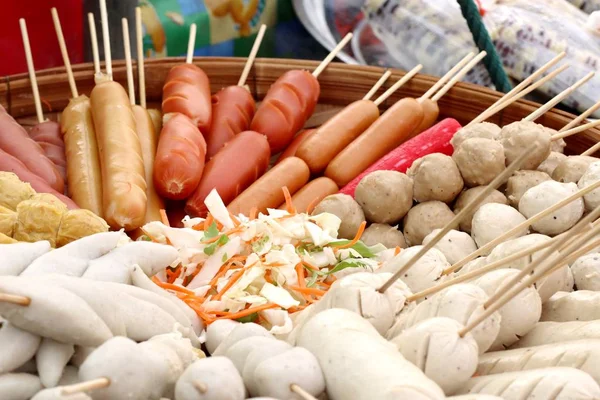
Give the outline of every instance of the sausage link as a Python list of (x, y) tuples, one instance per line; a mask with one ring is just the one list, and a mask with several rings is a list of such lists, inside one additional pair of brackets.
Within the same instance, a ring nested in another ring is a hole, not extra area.
[(411, 98), (404, 98), (394, 104), (361, 135), (350, 144), (330, 162), (325, 171), (325, 175), (333, 180), (341, 187), (345, 185), (366, 169), (372, 164), (406, 140), (423, 119), (423, 110), (419, 102)]
[(378, 107), (372, 101), (364, 100), (360, 100), (352, 103), (346, 107), (316, 130), (315, 134), (301, 144), (297, 152), (297, 156), (305, 161), (313, 174), (321, 173), (333, 159), (347, 146), (358, 137), (370, 126), (378, 119), (380, 115)]
[(103, 200), (103, 210), (104, 218), (113, 229), (123, 228), (130, 230), (140, 227), (144, 222), (147, 201), (143, 162), (140, 143), (136, 130), (135, 120), (127, 93), (119, 83), (113, 81), (109, 81), (95, 85), (90, 97), (91, 108), (97, 137), (100, 165), (102, 174)]
[(146, 185), (147, 204), (145, 218), (145, 223), (153, 221), (161, 221), (160, 209), (164, 209), (164, 203), (156, 191), (153, 180), (153, 171), (154, 163), (158, 142), (158, 136), (154, 128), (154, 124), (149, 112), (144, 108), (135, 104), (132, 108), (136, 124), (136, 129), (140, 144), (144, 166)]
[(34, 190), (39, 193), (48, 193), (54, 195), (65, 204), (66, 204), (69, 209), (78, 209), (79, 207), (69, 198), (58, 192), (49, 186), (47, 182), (37, 175), (31, 172), (20, 160), (0, 149), (0, 171), (12, 172), (12, 173), (16, 174), (21, 181), (29, 183)]
[(191, 195), (200, 182), (205, 164), (206, 148), (206, 142), (195, 124), (184, 114), (175, 113), (164, 115), (163, 127), (159, 138), (155, 161), (153, 175), (154, 184), (159, 195), (167, 199), (178, 200), (185, 199)]
[(228, 206), (229, 211), (236, 215), (240, 214), (249, 215), (250, 211), (255, 207), (261, 212), (266, 212), (268, 208), (276, 208), (285, 201), (282, 188), (286, 186), (292, 195), (299, 190), (308, 182), (310, 175), (310, 171), (305, 162), (296, 157), (289, 157), (276, 165), (232, 201)]
[(34, 126), (29, 133), (30, 138), (40, 145), (43, 150), (46, 157), (50, 159), (60, 174), (64, 182), (67, 182), (66, 169), (65, 149), (60, 126), (57, 122), (51, 121), (45, 121)]
[(100, 167), (98, 147), (95, 129), (92, 118), (91, 105), (88, 97), (83, 95), (76, 98), (71, 99), (61, 116), (61, 129), (65, 145), (66, 167), (69, 196), (82, 208), (87, 209), (99, 216), (103, 216), (102, 203), (102, 176)]
[(439, 107), (437, 103), (429, 99), (425, 99), (421, 101), (421, 105), (423, 109), (423, 119), (421, 123), (413, 132), (410, 136), (411, 138), (425, 131), (434, 125), (437, 120), (439, 116)]
[(268, 137), (272, 155), (282, 151), (292, 140), (294, 136), (304, 125), (307, 119), (311, 116), (318, 101), (320, 89), (317, 79), (309, 71), (291, 70), (284, 74), (271, 86), (253, 118), (250, 129), (264, 134)]
[[(308, 213), (310, 205), (316, 205), (323, 199), (329, 195), (337, 193), (339, 189), (335, 182), (326, 177), (319, 177), (310, 182), (303, 187), (292, 196), (292, 203), (298, 213)], [(284, 203), (278, 208), (282, 209), (286, 209), (286, 204)]]
[(205, 137), (207, 142), (207, 158), (210, 159), (229, 141), (236, 135), (248, 129), (255, 112), (255, 102), (252, 96), (246, 88), (239, 86), (229, 86), (216, 93), (212, 98), (212, 122), (210, 130)]
[(33, 140), (29, 136), (24, 128), (15, 121), (0, 104), (0, 149), (20, 160), (29, 170), (43, 179), (55, 190), (60, 193), (64, 193), (64, 182), (59, 172), (54, 165), (51, 160), (46, 157), (42, 148)]
[(281, 152), (276, 162), (277, 163), (281, 162), (284, 159), (293, 156), (295, 156), (298, 149), (303, 142), (315, 134), (316, 129), (306, 129), (301, 131), (296, 135), (292, 141), (286, 148), (283, 152)]
[(226, 206), (265, 173), (269, 166), (270, 152), (268, 143), (264, 135), (251, 131), (245, 131), (238, 134), (221, 149), (206, 165), (201, 181), (193, 195), (187, 201), (185, 211), (191, 215), (205, 217), (208, 211), (204, 203), (205, 198), (215, 188)]
[(173, 113), (180, 113), (188, 116), (204, 135), (210, 130), (212, 110), (211, 103), (210, 82), (205, 72), (194, 64), (180, 64), (171, 69), (166, 78), (163, 88), (163, 93), (162, 110), (164, 114)]

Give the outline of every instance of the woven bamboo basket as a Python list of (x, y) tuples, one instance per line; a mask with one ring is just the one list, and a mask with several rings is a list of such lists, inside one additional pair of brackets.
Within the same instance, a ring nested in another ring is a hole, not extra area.
[[(332, 63), (319, 77), (321, 89), (320, 102), (313, 117), (307, 122), (307, 126), (316, 126), (323, 122), (337, 110), (353, 101), (362, 98), (383, 72), (383, 68)], [(457, 83), (439, 102), (440, 118), (451, 117), (464, 124), (470, 121), (501, 97), (501, 93), (468, 83)], [(0, 83), (0, 102), (23, 126), (31, 126), (37, 122), (29, 78), (27, 73), (4, 77)], [(71, 97), (65, 68), (53, 68), (36, 72), (40, 94), (43, 100), (45, 118), (57, 120)], [(258, 58), (246, 82), (257, 101), (262, 99), (273, 82), (286, 71), (292, 69), (314, 69), (319, 63), (305, 60), (263, 59)], [(226, 86), (237, 84), (246, 59), (235, 58), (203, 57), (194, 59), (194, 63), (201, 67), (210, 77), (212, 93)], [(147, 61), (145, 65), (148, 107), (159, 108), (164, 80), (169, 70), (175, 65), (184, 62), (184, 58), (167, 58)], [(402, 97), (418, 97), (434, 84), (437, 78), (433, 76), (418, 74), (385, 102), (380, 108), (385, 109)], [(541, 105), (530, 101), (519, 100), (488, 120), (502, 126), (521, 119)], [(566, 139), (568, 154), (579, 154), (600, 140), (600, 130), (594, 128)], [(89, 96), (94, 84), (92, 64), (73, 65), (78, 91)], [(554, 108), (535, 121), (551, 128), (560, 129), (576, 116)], [(125, 85), (127, 80), (124, 61), (114, 61), (113, 66), (114, 79)], [(385, 90), (405, 73), (396, 69), (380, 91)], [(134, 73), (137, 77), (137, 71), (134, 63)]]

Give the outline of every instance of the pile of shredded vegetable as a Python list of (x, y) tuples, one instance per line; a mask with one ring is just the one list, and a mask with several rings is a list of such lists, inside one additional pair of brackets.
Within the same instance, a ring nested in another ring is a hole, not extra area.
[(397, 253), (399, 249), (386, 250), (382, 245), (369, 247), (359, 240), (365, 226), (364, 222), (353, 240), (339, 240), (337, 234), (341, 221), (337, 216), (327, 213), (316, 215), (295, 212), (286, 189), (287, 210), (269, 209), (266, 214), (253, 212), (249, 217), (231, 215), (216, 192), (212, 191), (205, 201), (209, 213), (206, 219), (186, 217), (183, 221), (184, 228), (170, 228), (167, 222), (152, 222), (142, 227), (147, 239), (176, 247), (180, 258), (163, 272), (153, 277), (155, 283), (165, 289), (171, 291), (184, 301), (208, 324), (220, 319), (233, 319), (244, 322), (253, 321), (269, 327), (273, 333), (285, 334), (292, 329), (290, 314), (301, 310), (322, 297), (337, 278), (352, 272), (376, 270), (386, 258)]

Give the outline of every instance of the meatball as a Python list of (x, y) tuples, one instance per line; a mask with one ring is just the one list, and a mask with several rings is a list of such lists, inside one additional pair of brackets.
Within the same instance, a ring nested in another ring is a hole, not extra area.
[(451, 210), (445, 203), (438, 201), (429, 201), (417, 205), (409, 211), (404, 220), (404, 236), (406, 241), (409, 246), (420, 245), (425, 237), (435, 229), (444, 227), (450, 221), (454, 218), (454, 214)]
[(501, 128), (497, 125), (492, 123), (486, 122), (480, 122), (482, 123), (477, 123), (470, 126), (462, 128), (456, 132), (451, 140), (451, 144), (455, 150), (466, 140), (472, 138), (484, 138), (489, 139), (496, 140), (500, 137)]
[[(578, 183), (578, 187), (582, 189), (595, 183), (600, 179), (600, 160), (589, 165), (589, 166), (581, 178)], [(591, 211), (600, 205), (600, 189), (595, 189), (589, 193), (584, 196), (585, 207), (587, 211)]]
[(356, 201), (361, 205), (366, 217), (370, 222), (394, 224), (400, 221), (406, 214), (413, 204), (413, 182), (408, 176), (402, 173), (394, 171), (375, 171), (365, 176), (356, 187), (355, 194)]
[[(556, 140), (551, 141), (551, 146), (550, 144), (551, 152), (564, 153), (564, 150), (567, 144), (566, 144), (565, 140), (561, 138)], [(544, 127), (544, 131), (545, 129), (551, 137), (554, 135), (558, 133), (558, 131), (554, 129), (546, 127)]]
[(551, 177), (547, 174), (543, 172), (526, 170), (527, 171), (516, 171), (508, 180), (506, 188), (506, 195), (510, 205), (517, 208), (522, 195), (529, 189), (545, 181), (551, 180)]
[(454, 200), (458, 194), (462, 191), (464, 184), (459, 170), (454, 160), (449, 156), (439, 153), (433, 153), (418, 159), (414, 162), (407, 172), (407, 174), (413, 181), (413, 193), (414, 199), (418, 202), (422, 202), (435, 200), (448, 203)]
[(361, 238), (362, 242), (369, 246), (372, 246), (380, 243), (381, 244), (388, 248), (396, 248), (394, 247), (407, 248), (403, 233), (395, 227), (385, 224), (373, 223), (364, 232)]
[[(455, 230), (450, 230), (434, 247), (443, 253), (449, 263), (454, 264), (477, 250), (477, 246), (471, 236), (467, 233)], [(423, 239), (423, 245), (427, 245), (442, 229), (435, 229)]]
[[(529, 219), (533, 216), (572, 195), (578, 191), (578, 186), (574, 183), (562, 183), (550, 180), (543, 182), (538, 185), (527, 190), (521, 199), (518, 206), (519, 212)], [(574, 226), (581, 218), (584, 212), (584, 202), (582, 198), (578, 198), (541, 219), (532, 225), (533, 230), (546, 235), (555, 235), (563, 232)]]
[(542, 125), (527, 121), (518, 121), (503, 127), (500, 136), (500, 141), (503, 146), (507, 165), (516, 160), (527, 147), (536, 142), (538, 143), (538, 148), (534, 149), (525, 160), (519, 169), (534, 170), (547, 158), (550, 153), (550, 149), (551, 137), (548, 131)]
[[(526, 218), (511, 206), (493, 203), (489, 203), (480, 207), (478, 211), (474, 214), (472, 222), (472, 235), (479, 248), (508, 231), (526, 220)], [(528, 233), (528, 228), (523, 228), (520, 232), (516, 233), (512, 238), (522, 236)]]
[(358, 231), (361, 224), (365, 219), (363, 211), (359, 204), (350, 196), (345, 194), (334, 194), (326, 197), (316, 206), (312, 214), (313, 215), (324, 213), (330, 213), (335, 215), (341, 219), (341, 224), (338, 231), (339, 237), (347, 239), (353, 239)]
[(557, 165), (552, 174), (552, 178), (557, 181), (565, 183), (570, 182), (578, 182), (586, 171), (590, 164), (598, 161), (598, 158), (587, 156), (569, 156)]
[(548, 157), (538, 166), (537, 170), (547, 173), (548, 175), (552, 175), (557, 166), (564, 160), (567, 159), (567, 156), (563, 154), (558, 152), (552, 151)]
[(470, 187), (490, 184), (489, 183), (505, 169), (505, 158), (503, 146), (498, 142), (490, 139), (480, 138), (472, 138), (464, 141), (454, 152), (452, 157), (456, 163), (458, 167), (466, 185)]
[[(469, 233), (471, 233), (471, 225), (474, 213), (483, 205), (490, 203), (508, 204), (506, 197), (498, 190), (493, 190), (488, 196), (484, 198), (480, 205), (465, 216), (461, 221), (459, 226), (462, 231)], [(454, 206), (454, 212), (457, 214), (478, 195), (482, 191), (486, 189), (486, 186), (478, 186), (465, 191), (460, 194)]]
[(600, 253), (591, 253), (578, 258), (571, 267), (571, 269), (577, 290), (583, 290), (600, 291)]

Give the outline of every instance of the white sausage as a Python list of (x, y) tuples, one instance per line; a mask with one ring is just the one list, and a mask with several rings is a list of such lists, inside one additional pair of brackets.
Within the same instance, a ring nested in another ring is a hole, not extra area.
[(374, 399), (383, 400), (404, 398), (413, 400), (440, 399), (445, 398), (442, 390), (416, 367), (409, 362), (396, 350), (394, 345), (382, 338), (371, 324), (353, 312), (342, 309), (329, 309), (316, 315), (304, 324), (298, 338), (298, 345), (307, 349), (316, 356), (324, 373), (328, 396), (332, 400), (370, 400)]
[(33, 357), (39, 347), (41, 340), (40, 336), (25, 331), (16, 327), (9, 322), (0, 320), (0, 375), (14, 370), (20, 367)]
[(255, 336), (247, 338), (241, 340), (229, 347), (225, 353), (225, 356), (231, 360), (241, 376), (246, 360), (249, 354), (255, 349), (265, 348), (269, 347), (272, 343), (278, 341), (275, 338), (262, 336)]
[(257, 395), (256, 381), (254, 374), (257, 366), (263, 361), (292, 349), (292, 346), (286, 342), (280, 340), (272, 341), (272, 342), (269, 346), (256, 348), (249, 353), (245, 362), (242, 376), (244, 383), (250, 395)]
[(585, 339), (600, 339), (600, 320), (592, 321), (549, 322), (538, 322), (531, 331), (511, 347), (513, 348), (519, 348), (535, 346), (546, 344)]
[(45, 388), (49, 388), (56, 387), (63, 373), (65, 367), (74, 353), (74, 346), (71, 344), (60, 343), (48, 338), (44, 338), (41, 343), (36, 356), (36, 361), (38, 373), (41, 381)]
[(213, 356), (217, 356), (224, 355), (230, 347), (236, 343), (241, 340), (249, 337), (256, 336), (273, 337), (265, 328), (260, 325), (253, 323), (245, 323), (237, 326), (229, 333), (212, 354)]
[[(426, 319), (437, 317), (447, 317), (455, 320), (464, 326), (484, 312), (483, 304), (487, 301), (488, 297), (484, 290), (472, 284), (457, 284), (446, 288), (421, 302), (416, 308), (399, 316), (391, 329), (387, 332), (386, 337), (391, 339), (399, 335), (405, 330)], [(477, 343), (480, 353), (487, 351), (499, 334), (501, 323), (500, 313), (495, 312), (471, 332)]]
[[(232, 362), (228, 358), (220, 356), (214, 356), (207, 358), (201, 359), (193, 363), (186, 369), (177, 382), (175, 389), (175, 400), (220, 400), (224, 399), (233, 400), (241, 400), (245, 399), (245, 390), (242, 379)], [(205, 393), (202, 389), (206, 389)]]
[(50, 251), (51, 247), (50, 243), (47, 241), (39, 241), (34, 243), (27, 243), (23, 242), (11, 244), (0, 244), (0, 252), (3, 256), (3, 261), (0, 265), (0, 276), (11, 275), (18, 275), (37, 258)]
[(453, 394), (469, 380), (477, 368), (479, 351), (476, 341), (470, 333), (461, 338), (458, 332), (465, 326), (452, 319), (441, 317), (425, 320), (407, 329), (398, 336), (392, 340), (402, 355), (424, 372), (426, 376), (438, 384), (447, 395)]
[(595, 400), (600, 398), (600, 388), (590, 375), (573, 368), (556, 367), (505, 373), (472, 378), (461, 390), (461, 393), (478, 393), (496, 395), (506, 400), (526, 400), (530, 399), (541, 400)]
[(206, 332), (206, 340), (205, 344), (209, 354), (213, 354), (214, 352), (224, 339), (230, 334), (233, 329), (237, 327), (240, 323), (236, 321), (227, 319), (215, 321), (207, 327)]
[(43, 388), (40, 379), (35, 375), (24, 373), (7, 373), (9, 374), (0, 375), (0, 399), (21, 400), (28, 400)]
[[(441, 251), (435, 248), (433, 248), (417, 261), (401, 278), (413, 292), (418, 292), (433, 286), (442, 275), (443, 270), (450, 267), (450, 265)], [(387, 272), (393, 274), (399, 270), (414, 256), (424, 247), (420, 245), (413, 246), (403, 250), (391, 260), (383, 264), (381, 268), (377, 270), (377, 273)]]
[(585, 290), (579, 290), (574, 292), (558, 292), (543, 304), (542, 311), (541, 321), (567, 322), (570, 321), (588, 321), (600, 319), (600, 292)]
[(550, 367), (571, 367), (579, 369), (591, 375), (600, 384), (600, 366), (597, 362), (600, 358), (600, 339), (588, 339), (530, 347), (487, 353), (481, 356), (477, 370), (477, 375), (485, 375)]

